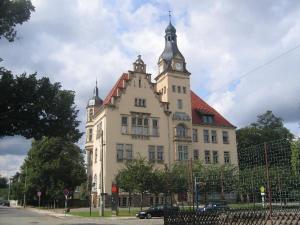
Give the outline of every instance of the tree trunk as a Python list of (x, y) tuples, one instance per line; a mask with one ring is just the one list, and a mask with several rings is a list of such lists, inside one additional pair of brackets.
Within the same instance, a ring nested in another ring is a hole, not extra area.
[(129, 213), (130, 215), (131, 205), (131, 192), (129, 192)]
[(142, 212), (143, 204), (143, 192), (141, 192), (141, 195), (140, 208)]

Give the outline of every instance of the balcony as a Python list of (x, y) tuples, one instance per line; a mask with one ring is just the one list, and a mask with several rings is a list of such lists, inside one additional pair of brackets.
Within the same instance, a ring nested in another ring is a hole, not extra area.
[(174, 141), (185, 142), (192, 142), (192, 140), (191, 136), (185, 136), (175, 135), (174, 137)]

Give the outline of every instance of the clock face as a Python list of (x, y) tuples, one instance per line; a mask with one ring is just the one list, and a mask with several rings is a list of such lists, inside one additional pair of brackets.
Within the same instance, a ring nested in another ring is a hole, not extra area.
[(176, 70), (180, 70), (180, 72), (183, 68), (182, 63), (175, 63), (175, 68)]
[(96, 100), (92, 99), (89, 101), (89, 105), (95, 105), (95, 101)]

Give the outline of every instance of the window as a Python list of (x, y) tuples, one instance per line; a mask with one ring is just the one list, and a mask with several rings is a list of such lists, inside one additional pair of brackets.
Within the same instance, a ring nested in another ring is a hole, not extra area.
[(198, 140), (197, 129), (193, 129), (192, 132), (193, 132), (192, 137), (193, 142), (197, 142)]
[(193, 152), (193, 156), (194, 160), (199, 160), (199, 152), (196, 148)]
[(229, 140), (228, 131), (222, 131), (223, 139), (223, 144), (229, 144)]
[(101, 121), (98, 125), (97, 123), (96, 137), (96, 139), (99, 139), (101, 137), (102, 127), (102, 123)]
[(213, 163), (216, 164), (218, 163), (218, 151), (213, 151)]
[(127, 144), (125, 145), (126, 157), (127, 160), (132, 160), (133, 158), (132, 145), (130, 144)]
[(90, 108), (89, 113), (88, 121), (91, 121), (92, 119), (93, 113), (93, 109), (91, 109)]
[(163, 148), (165, 147), (161, 146), (157, 146), (157, 160), (162, 161), (164, 160), (164, 152)]
[(186, 92), (186, 87), (182, 87), (184, 95)]
[(146, 107), (146, 99), (139, 98), (135, 98), (135, 106), (138, 107)]
[(214, 122), (213, 117), (212, 115), (204, 115), (203, 118), (203, 122), (205, 123), (209, 123), (210, 124)]
[(177, 107), (178, 109), (182, 109), (183, 108), (183, 104), (181, 99), (178, 99), (177, 102)]
[(122, 125), (123, 126), (128, 126), (128, 120), (127, 116), (122, 116), (122, 123), (121, 121)]
[(98, 157), (98, 151), (96, 147), (95, 152), (95, 157), (94, 158), (96, 164)]
[(178, 124), (176, 128), (176, 136), (181, 137), (187, 137), (187, 132), (188, 134), (187, 129), (184, 124)]
[(180, 93), (181, 93), (181, 86), (177, 86), (177, 92)]
[(211, 133), (212, 137), (211, 135), (212, 141), (212, 143), (217, 143), (217, 134), (216, 130), (212, 130)]
[(210, 152), (211, 151), (207, 150), (205, 152), (205, 162), (206, 164), (210, 164)]
[(133, 118), (132, 116), (132, 134), (138, 135), (142, 135), (147, 136), (149, 135), (149, 119), (144, 117), (138, 117), (134, 116)]
[(141, 79), (139, 79), (139, 88), (141, 88)]
[(188, 146), (184, 145), (178, 145), (178, 160), (180, 161), (184, 160), (188, 160)]
[(125, 207), (127, 206), (127, 197), (123, 197), (122, 200), (122, 206)]
[(97, 185), (97, 176), (95, 173), (94, 178), (94, 180), (92, 186), (94, 188), (92, 188), (95, 192)]
[(227, 151), (225, 151), (224, 154), (224, 162), (225, 164), (229, 164), (230, 162), (230, 153)]
[(123, 159), (123, 144), (117, 144), (117, 161), (122, 161)]
[(148, 148), (148, 155), (149, 161), (154, 161), (155, 159), (155, 146), (151, 145), (149, 145)]
[(210, 142), (209, 139), (209, 130), (204, 130), (203, 137), (204, 135), (204, 143), (209, 143)]
[(174, 85), (172, 85), (172, 92), (176, 92), (176, 86)]
[(152, 136), (157, 136), (155, 137), (159, 136), (159, 132), (158, 121), (157, 119), (152, 119)]
[(126, 116), (122, 116), (121, 119), (121, 133), (123, 134), (127, 134), (128, 132), (128, 117)]
[(88, 142), (91, 142), (92, 140), (93, 129), (91, 128), (90, 127), (88, 134)]

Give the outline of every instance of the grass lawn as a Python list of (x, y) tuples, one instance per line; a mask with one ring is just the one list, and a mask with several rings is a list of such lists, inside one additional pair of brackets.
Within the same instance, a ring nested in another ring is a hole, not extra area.
[[(132, 208), (129, 214), (128, 208), (124, 209), (120, 208), (122, 209), (119, 209), (119, 215), (117, 216), (126, 217), (131, 216), (135, 217), (135, 215), (139, 210), (135, 208), (133, 210)], [(90, 213), (88, 209), (88, 211), (72, 211), (72, 208), (71, 211), (69, 214), (77, 216), (88, 217), (90, 217)], [(91, 215), (91, 217), (99, 217), (99, 210), (92, 210)], [(111, 217), (112, 215), (111, 211), (109, 210), (105, 210), (104, 215), (106, 217)]]

